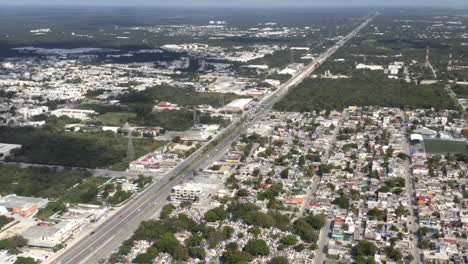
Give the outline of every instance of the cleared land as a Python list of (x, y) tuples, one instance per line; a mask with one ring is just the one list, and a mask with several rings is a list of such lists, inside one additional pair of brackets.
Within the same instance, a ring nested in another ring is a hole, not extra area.
[(461, 153), (468, 154), (468, 146), (466, 142), (457, 141), (443, 140), (424, 140), (424, 142), (425, 148), (427, 153)]
[(96, 122), (100, 122), (104, 125), (109, 126), (121, 126), (125, 124), (129, 119), (134, 118), (136, 117), (136, 113), (118, 112), (108, 112), (97, 117)]

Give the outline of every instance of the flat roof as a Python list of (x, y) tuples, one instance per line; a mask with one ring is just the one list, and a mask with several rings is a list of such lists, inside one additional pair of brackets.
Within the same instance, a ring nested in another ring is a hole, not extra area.
[(8, 152), (14, 149), (18, 149), (22, 147), (22, 145), (16, 144), (10, 144), (4, 143), (0, 143), (0, 152)]

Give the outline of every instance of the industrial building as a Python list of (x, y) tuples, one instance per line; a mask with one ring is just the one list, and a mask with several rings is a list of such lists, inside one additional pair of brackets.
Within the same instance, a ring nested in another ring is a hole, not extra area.
[(28, 246), (43, 247), (52, 248), (64, 242), (71, 237), (74, 233), (82, 228), (87, 222), (81, 219), (77, 219), (73, 220), (62, 221), (58, 223), (46, 223), (42, 222), (37, 225), (30, 227), (23, 232), (22, 236), (28, 240)]
[(48, 199), (38, 198), (27, 197), (12, 195), (8, 195), (0, 198), (0, 211), (7, 211), (25, 216), (31, 215), (37, 211), (40, 207), (41, 208), (48, 204)]
[(248, 109), (249, 104), (254, 100), (250, 98), (240, 98), (242, 99), (237, 99), (231, 102), (224, 107), (223, 107), (221, 111), (223, 112), (236, 113), (241, 112), (247, 109)]
[(23, 146), (22, 145), (14, 144), (12, 144), (0, 143), (0, 160), (4, 160), (7, 156), (8, 157), (12, 155), (12, 150), (19, 149)]

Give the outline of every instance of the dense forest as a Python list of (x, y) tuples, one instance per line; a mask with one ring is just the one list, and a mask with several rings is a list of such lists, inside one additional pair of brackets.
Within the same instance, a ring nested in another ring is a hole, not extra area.
[(61, 170), (44, 167), (35, 167), (23, 168), (13, 165), (6, 165), (0, 164), (0, 195), (15, 194), (23, 196), (28, 196), (50, 198), (56, 198), (66, 193), (68, 188), (69, 188), (91, 176), (90, 172), (82, 170), (71, 170), (67, 169)]
[[(15, 161), (28, 163), (61, 165), (72, 167), (100, 168), (107, 167), (120, 162), (126, 157), (127, 149), (127, 139), (120, 135), (111, 132), (99, 133), (88, 132), (84, 133), (70, 133), (45, 129), (0, 127), (0, 137), (4, 143), (21, 144), (22, 148), (15, 152)], [(140, 155), (154, 150), (162, 145), (161, 143), (150, 139), (134, 139), (136, 155)]]
[(337, 80), (325, 79), (308, 79), (294, 89), (280, 102), (275, 106), (277, 110), (306, 112), (315, 110), (330, 109), (340, 109), (352, 105), (363, 106), (374, 105), (407, 108), (421, 108), (454, 109), (454, 104), (440, 85), (416, 85), (407, 83), (397, 80), (388, 79), (383, 73), (361, 73), (350, 79), (341, 79)]

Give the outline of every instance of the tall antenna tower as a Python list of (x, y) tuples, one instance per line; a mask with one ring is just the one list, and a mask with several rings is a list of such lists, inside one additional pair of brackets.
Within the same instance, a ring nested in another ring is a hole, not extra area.
[(447, 71), (447, 72), (451, 72), (453, 69), (453, 60), (452, 53), (450, 53), (448, 62)]
[(426, 54), (425, 63), (426, 67), (430, 67), (429, 52), (429, 47), (427, 47), (426, 50)]

